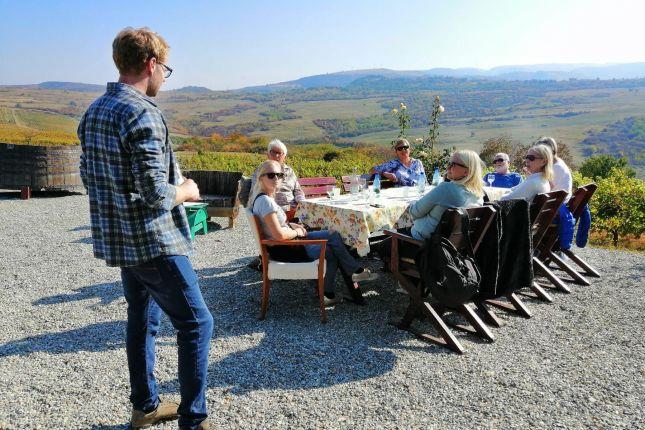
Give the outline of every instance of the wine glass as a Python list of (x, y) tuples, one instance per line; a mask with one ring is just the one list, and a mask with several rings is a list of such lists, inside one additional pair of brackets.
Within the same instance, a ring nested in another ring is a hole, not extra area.
[(494, 174), (490, 173), (489, 173), (486, 178), (490, 188), (491, 187), (494, 186), (492, 185), (495, 179), (495, 178)]

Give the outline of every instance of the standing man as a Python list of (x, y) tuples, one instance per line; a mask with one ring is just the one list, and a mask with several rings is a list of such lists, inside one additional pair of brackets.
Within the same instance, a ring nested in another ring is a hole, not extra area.
[[(166, 65), (169, 47), (162, 37), (146, 28), (137, 29), (125, 28), (113, 40), (113, 59), (120, 73), (119, 82), (107, 83), (107, 92), (91, 105), (79, 123), (78, 134), (82, 148), (80, 172), (89, 196), (94, 255), (109, 266), (120, 267), (127, 307), (126, 347), (131, 389), (130, 400), (133, 406), (131, 424), (134, 429), (144, 428), (161, 421), (178, 419), (180, 429), (208, 429), (205, 394), (209, 349), (213, 326), (213, 320), (200, 291), (197, 277), (187, 256), (192, 250), (188, 223), (182, 203), (200, 199), (198, 186), (190, 178), (178, 186), (178, 174), (164, 117), (152, 99), (173, 70)], [(153, 372), (155, 360), (155, 341), (162, 309), (166, 313), (177, 331), (179, 379), (181, 404), (160, 400)]]

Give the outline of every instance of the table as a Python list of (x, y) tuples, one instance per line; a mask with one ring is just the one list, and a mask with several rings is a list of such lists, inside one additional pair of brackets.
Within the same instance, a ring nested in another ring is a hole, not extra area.
[[(365, 256), (370, 252), (369, 239), (372, 234), (387, 229), (394, 229), (412, 226), (413, 221), (407, 209), (411, 203), (419, 199), (420, 195), (415, 187), (399, 187), (381, 190), (380, 197), (374, 202), (384, 207), (372, 207), (363, 197), (344, 194), (332, 200), (326, 197), (307, 199), (300, 202), (295, 215), (306, 226), (312, 228), (326, 229), (339, 232), (345, 244), (355, 249), (360, 256)], [(509, 190), (490, 187), (484, 187), (491, 200), (497, 200)], [(426, 193), (435, 187), (430, 186), (426, 188)]]

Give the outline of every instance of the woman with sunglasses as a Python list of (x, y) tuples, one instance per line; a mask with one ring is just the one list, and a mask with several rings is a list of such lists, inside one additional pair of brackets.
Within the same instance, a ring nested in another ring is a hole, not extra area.
[(555, 140), (551, 137), (545, 137), (547, 136), (539, 138), (535, 145), (542, 144), (550, 148), (553, 156), (553, 179), (551, 179), (551, 190), (555, 191), (559, 190), (563, 190), (567, 191), (568, 195), (565, 201), (568, 201), (572, 193), (572, 187), (573, 183), (571, 171), (565, 162), (557, 155), (558, 151), (558, 146)]
[(394, 148), (395, 154), (397, 158), (386, 162), (380, 165), (374, 166), (369, 172), (373, 174), (380, 174), (389, 179), (397, 186), (411, 186), (416, 185), (420, 177), (425, 174), (423, 165), (420, 160), (415, 159), (410, 156), (411, 147), (407, 139), (400, 138), (395, 141)]
[(482, 205), (484, 193), (482, 179), (482, 163), (477, 153), (471, 150), (457, 150), (451, 156), (446, 177), (449, 181), (441, 183), (416, 202), (410, 205), (409, 212), (413, 219), (411, 234), (415, 239), (421, 240), (429, 238), (435, 230), (445, 211), (450, 208), (463, 207), (470, 207)]
[[(254, 184), (248, 206), (259, 219), (264, 233), (266, 237), (275, 240), (295, 240), (299, 238), (320, 239), (328, 239), (325, 256), (326, 262), (326, 272), (324, 282), (325, 305), (330, 306), (340, 301), (335, 294), (335, 282), (338, 269), (342, 271), (347, 282), (353, 300), (358, 303), (362, 303), (362, 295), (359, 288), (355, 289), (353, 283), (358, 282), (375, 280), (379, 276), (360, 266), (345, 248), (339, 233), (325, 230), (308, 232), (302, 225), (294, 223), (288, 223), (285, 212), (275, 200), (274, 197), (284, 176), (280, 162), (270, 160), (262, 163), (258, 169), (258, 181)], [(272, 260), (291, 262), (315, 261), (320, 253), (320, 245), (305, 245), (303, 246), (269, 246), (268, 250)]]
[(536, 195), (551, 191), (551, 187), (549, 181), (553, 180), (553, 157), (550, 148), (544, 145), (536, 145), (529, 149), (524, 162), (529, 174), (524, 182), (512, 188), (510, 193), (502, 197), (500, 200), (521, 199), (532, 201)]
[(518, 185), (522, 182), (522, 176), (518, 173), (509, 171), (510, 163), (510, 158), (508, 154), (504, 153), (497, 153), (494, 157), (493, 162), (495, 173), (484, 175), (484, 181), (488, 182), (488, 176), (493, 174), (494, 179), (491, 185), (492, 187), (507, 188), (511, 188)]

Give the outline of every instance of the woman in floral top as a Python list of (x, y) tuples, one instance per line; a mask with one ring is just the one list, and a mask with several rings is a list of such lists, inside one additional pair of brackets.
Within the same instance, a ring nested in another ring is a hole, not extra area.
[(394, 148), (397, 158), (376, 166), (371, 169), (370, 173), (378, 173), (394, 182), (396, 186), (412, 186), (416, 184), (420, 176), (425, 174), (423, 164), (418, 160), (410, 157), (411, 146), (406, 138), (399, 138), (395, 143)]

